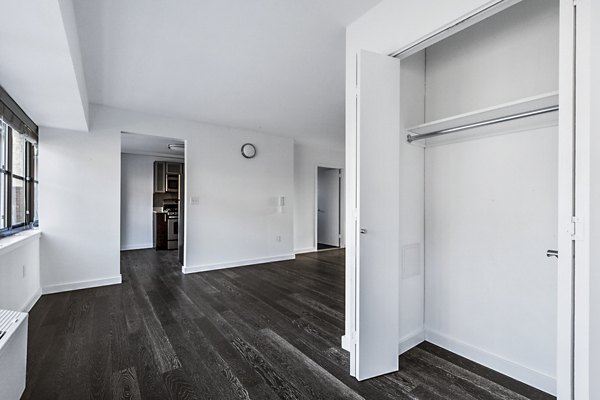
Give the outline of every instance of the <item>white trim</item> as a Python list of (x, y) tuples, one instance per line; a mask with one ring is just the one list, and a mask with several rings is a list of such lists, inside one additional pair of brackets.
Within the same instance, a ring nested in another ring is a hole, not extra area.
[(7, 253), (11, 252), (24, 245), (32, 239), (40, 237), (41, 233), (40, 229), (29, 229), (10, 236), (5, 237), (0, 240), (0, 256)]
[(35, 305), (42, 295), (42, 289), (40, 286), (33, 295), (21, 308), (21, 312), (28, 313), (33, 307)]
[(91, 288), (111, 285), (120, 284), (122, 283), (122, 277), (120, 274), (117, 276), (111, 277), (91, 280), (79, 281), (67, 283), (44, 286), (42, 289), (42, 294), (49, 294), (70, 291)]
[(154, 247), (153, 243), (147, 243), (145, 244), (134, 244), (122, 245), (120, 250), (123, 251), (135, 250), (150, 249)]
[(439, 28), (435, 31), (389, 54), (389, 56), (403, 59), (435, 44), (445, 39), (466, 29), (471, 26), (488, 18), (522, 1), (523, 0), (497, 0), (489, 4), (487, 4), (478, 8), (456, 20)]
[(513, 378), (546, 392), (555, 395), (557, 382), (555, 378), (502, 357), (488, 352), (484, 350), (435, 331), (425, 330), (425, 340), (473, 361)]
[(420, 329), (410, 333), (400, 339), (398, 347), (398, 354), (400, 355), (406, 352), (415, 347), (424, 341), (425, 341), (425, 334), (424, 330)]
[(342, 335), (341, 338), (341, 348), (347, 351), (351, 351), (351, 341), (347, 335)]
[[(574, 310), (579, 304), (573, 303), (574, 295), (574, 272), (575, 262), (570, 227), (574, 204), (574, 159), (575, 153), (574, 126), (575, 99), (573, 95), (575, 91), (575, 45), (575, 11), (572, 3), (567, 1), (560, 1), (559, 90), (559, 123), (558, 146), (558, 185), (557, 189), (558, 207), (557, 241), (559, 253), (557, 275), (557, 357), (556, 365), (557, 385), (556, 393), (559, 399), (569, 400), (574, 398), (574, 335), (573, 326)], [(577, 76), (577, 83), (580, 83), (581, 77)], [(580, 261), (578, 252), (577, 266)], [(577, 152), (577, 157), (582, 156)]]
[(309, 247), (309, 248), (293, 250), (296, 255), (301, 254), (309, 253), (314, 252), (316, 252), (318, 250), (314, 247)]
[(253, 265), (288, 260), (292, 260), (296, 258), (295, 254), (287, 254), (283, 255), (269, 257), (235, 261), (215, 264), (208, 264), (196, 266), (183, 266), (181, 271), (185, 274), (210, 271), (237, 267)]

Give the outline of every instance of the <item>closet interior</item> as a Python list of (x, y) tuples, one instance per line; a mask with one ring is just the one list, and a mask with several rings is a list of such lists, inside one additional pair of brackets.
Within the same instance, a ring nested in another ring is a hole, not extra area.
[[(548, 250), (557, 250), (558, 210), (558, 140), (559, 0), (524, 0), (421, 49), (399, 54), (399, 141), (398, 246), (399, 258), (398, 284), (381, 290), (396, 290), (395, 294), (377, 295), (379, 299), (397, 295), (398, 353), (403, 353), (424, 339), (550, 393), (556, 390), (557, 318), (557, 261)], [(370, 305), (366, 303), (377, 287), (369, 287), (368, 251), (361, 255), (358, 282), (358, 334), (366, 350), (368, 340), (382, 340), (365, 328), (370, 306), (375, 313), (376, 300)], [(367, 364), (367, 351), (356, 360)], [(363, 231), (359, 238), (366, 243), (369, 233)]]

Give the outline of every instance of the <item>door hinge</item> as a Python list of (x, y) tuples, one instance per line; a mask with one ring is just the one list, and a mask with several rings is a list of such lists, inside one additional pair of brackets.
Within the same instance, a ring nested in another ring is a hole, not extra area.
[(583, 240), (584, 226), (583, 219), (572, 215), (569, 230), (570, 228), (571, 239), (575, 241), (578, 241)]

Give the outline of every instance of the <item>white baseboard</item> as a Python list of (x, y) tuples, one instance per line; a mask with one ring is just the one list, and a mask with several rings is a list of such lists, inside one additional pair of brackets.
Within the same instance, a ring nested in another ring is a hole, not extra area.
[(84, 289), (117, 284), (122, 284), (122, 278), (120, 274), (117, 276), (106, 278), (74, 282), (44, 286), (42, 289), (42, 294), (49, 294), (75, 290)]
[(301, 254), (309, 253), (318, 251), (317, 250), (317, 249), (313, 247), (309, 247), (311, 248), (300, 249), (294, 250), (294, 252), (296, 255)]
[(40, 286), (29, 300), (25, 303), (21, 309), (21, 311), (27, 313), (30, 311), (40, 298), (42, 294), (42, 289)]
[(413, 348), (421, 343), (425, 340), (425, 333), (421, 328), (420, 330), (414, 331), (406, 335), (400, 339), (398, 347), (398, 354), (400, 355), (404, 353)]
[(347, 351), (351, 351), (351, 342), (346, 334), (341, 337), (341, 348)]
[(486, 351), (440, 333), (429, 330), (425, 331), (425, 339), (432, 343), (499, 372), (553, 395), (556, 395), (556, 379), (545, 374)]
[(122, 251), (134, 250), (149, 249), (154, 247), (153, 243), (147, 243), (145, 244), (132, 244), (122, 245), (120, 249)]
[(284, 254), (286, 255), (275, 256), (269, 257), (235, 261), (231, 262), (215, 264), (204, 265), (196, 266), (183, 266), (181, 271), (185, 274), (210, 271), (215, 270), (238, 267), (259, 264), (295, 259), (295, 254)]

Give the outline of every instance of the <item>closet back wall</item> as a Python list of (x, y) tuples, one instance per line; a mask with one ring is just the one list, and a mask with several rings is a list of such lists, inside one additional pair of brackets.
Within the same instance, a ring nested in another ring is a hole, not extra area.
[(426, 49), (426, 122), (477, 110), (558, 90), (558, 73), (559, 13), (558, 0), (526, 0), (489, 18)]
[[(554, 392), (556, 361), (556, 319), (557, 267), (555, 259), (547, 259), (545, 251), (557, 247), (557, 127), (548, 127), (429, 148), (425, 150), (426, 288), (426, 329), (428, 339), (549, 391)], [(528, 0), (479, 24), (427, 49), (426, 62), (426, 114), (428, 120), (466, 112), (556, 90), (558, 83), (558, 1)]]

